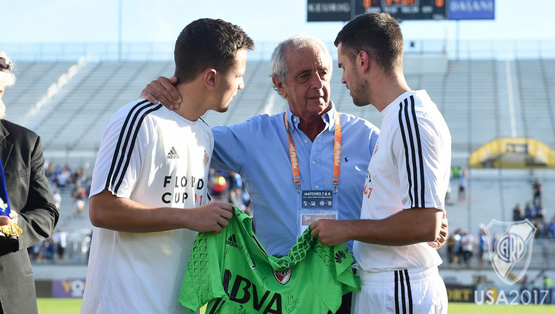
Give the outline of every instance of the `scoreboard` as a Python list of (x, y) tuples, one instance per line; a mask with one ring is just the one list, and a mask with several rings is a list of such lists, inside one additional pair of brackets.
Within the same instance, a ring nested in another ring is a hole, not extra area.
[(398, 20), (442, 20), (447, 19), (447, 10), (445, 0), (357, 0), (355, 3), (355, 14), (357, 15), (368, 12), (383, 12), (388, 13)]
[(391, 14), (397, 21), (410, 20), (445, 20), (450, 19), (454, 20), (471, 19), (495, 19), (495, 0), (307, 0), (307, 21), (348, 21), (358, 15), (368, 12), (385, 12)]

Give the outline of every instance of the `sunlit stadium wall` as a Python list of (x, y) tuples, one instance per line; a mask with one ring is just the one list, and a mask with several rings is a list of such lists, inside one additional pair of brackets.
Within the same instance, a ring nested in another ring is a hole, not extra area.
[[(164, 61), (173, 59), (174, 42), (156, 42), (142, 43), (134, 42), (121, 44), (117, 43), (3, 43), (2, 48), (13, 60), (22, 61), (71, 61), (86, 56), (91, 60), (106, 61), (134, 61), (155, 60)], [(532, 59), (555, 58), (555, 40), (461, 40), (405, 39), (405, 53), (412, 54), (443, 53), (451, 60), (480, 59)], [(278, 42), (256, 42), (256, 50), (248, 56), (253, 60), (269, 60), (272, 52)], [(335, 59), (335, 48), (332, 42), (327, 42), (330, 51)]]

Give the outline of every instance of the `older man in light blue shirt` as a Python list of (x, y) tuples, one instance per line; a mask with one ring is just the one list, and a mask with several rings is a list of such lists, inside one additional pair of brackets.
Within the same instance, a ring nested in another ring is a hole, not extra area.
[[(295, 243), (300, 230), (300, 223), (302, 191), (331, 191), (335, 194), (333, 200), (338, 211), (338, 219), (359, 219), (362, 200), (362, 191), (367, 167), (378, 136), (378, 129), (367, 121), (354, 116), (337, 112), (331, 100), (328, 109), (320, 118), (326, 123), (323, 131), (312, 141), (299, 128), (300, 117), (288, 110), (287, 115), (290, 132), (298, 158), (299, 171), (301, 175), (300, 191), (297, 191), (293, 178), (290, 160), (288, 134), (284, 121), (284, 113), (273, 115), (258, 115), (244, 122), (230, 126), (218, 126), (213, 128), (215, 143), (212, 164), (212, 168), (238, 172), (244, 180), (247, 190), (251, 196), (256, 234), (270, 255), (285, 256)], [(341, 146), (340, 179), (335, 193), (332, 179), (334, 148), (335, 118), (338, 114), (341, 119), (342, 137)], [(347, 243), (350, 251), (353, 242)]]
[[(330, 84), (332, 69), (332, 58), (325, 46), (319, 39), (305, 35), (296, 35), (282, 42), (275, 48), (271, 62), (271, 75), (275, 90), (288, 101), (288, 111), (271, 116), (259, 115), (244, 122), (230, 126), (213, 127), (215, 142), (212, 168), (237, 172), (241, 175), (252, 200), (254, 220), (257, 235), (269, 254), (277, 256), (286, 256), (300, 234), (316, 217), (342, 219), (359, 219), (366, 169), (377, 141), (379, 130), (369, 122), (354, 116), (337, 112), (330, 98)], [(347, 243), (349, 250), (353, 243)]]

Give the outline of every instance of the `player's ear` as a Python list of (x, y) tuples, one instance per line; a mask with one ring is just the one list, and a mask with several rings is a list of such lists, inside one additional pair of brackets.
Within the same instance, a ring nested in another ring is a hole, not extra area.
[(286, 98), (287, 96), (286, 92), (283, 86), (284, 83), (276, 76), (272, 76), (272, 82), (279, 93), (282, 97)]
[(370, 64), (371, 58), (369, 54), (366, 51), (362, 50), (358, 53), (356, 60), (356, 65), (360, 70), (363, 73), (367, 72), (370, 68)]
[(208, 69), (203, 72), (203, 82), (206, 87), (210, 89), (214, 88), (216, 79), (217, 71), (214, 69)]

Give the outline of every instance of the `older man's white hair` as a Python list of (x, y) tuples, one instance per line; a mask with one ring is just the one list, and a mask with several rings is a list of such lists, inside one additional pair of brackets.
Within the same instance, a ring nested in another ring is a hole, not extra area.
[[(6, 88), (11, 86), (15, 84), (16, 78), (12, 71), (6, 71), (2, 70), (1, 72), (0, 70), (0, 89), (4, 90)], [(0, 96), (0, 119), (4, 119), (6, 112), (6, 108)], [(0, 57), (5, 59), (8, 63), (10, 60), (4, 51), (0, 51)]]
[[(333, 64), (332, 58), (325, 44), (319, 39), (313, 36), (306, 34), (297, 34), (279, 43), (273, 52), (270, 63), (270, 77), (277, 77), (280, 81), (285, 83), (287, 74), (289, 70), (286, 60), (286, 51), (290, 45), (298, 49), (311, 46), (318, 47), (322, 53), (322, 60), (329, 71), (330, 76), (333, 68), (332, 64)], [(273, 86), (274, 90), (278, 91), (276, 86)]]

